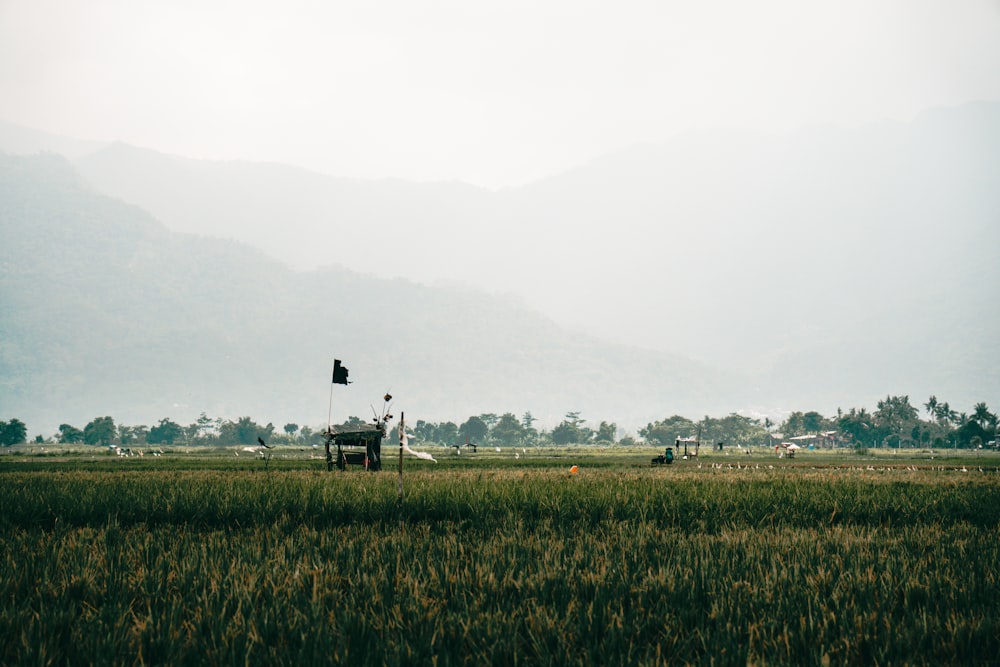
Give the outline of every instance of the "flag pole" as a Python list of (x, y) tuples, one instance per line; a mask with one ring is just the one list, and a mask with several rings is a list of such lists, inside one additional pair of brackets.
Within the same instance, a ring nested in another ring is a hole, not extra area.
[(328, 433), (332, 427), (332, 408), (333, 386), (334, 382), (331, 382), (331, 387), (329, 404), (328, 419)]
[(328, 426), (326, 434), (326, 446), (327, 464), (328, 470), (332, 470), (332, 456), (330, 450), (330, 446), (333, 439), (332, 426), (332, 410), (333, 384), (349, 384), (347, 378), (349, 372), (347, 368), (342, 366), (339, 359), (335, 359), (332, 374), (328, 418)]
[(333, 462), (331, 450), (332, 432), (332, 409), (333, 387), (334, 383), (331, 381), (330, 388), (331, 386), (330, 393), (328, 417), (328, 429), (324, 435), (324, 439), (326, 459), (327, 470), (332, 472), (333, 466)]

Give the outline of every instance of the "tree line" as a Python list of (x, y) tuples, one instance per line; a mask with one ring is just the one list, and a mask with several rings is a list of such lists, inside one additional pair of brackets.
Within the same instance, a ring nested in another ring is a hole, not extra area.
[[(779, 423), (733, 413), (725, 417), (694, 420), (678, 415), (652, 422), (637, 430), (638, 439), (622, 433), (615, 422), (601, 421), (592, 427), (578, 412), (568, 412), (560, 423), (548, 430), (536, 428), (537, 419), (528, 411), (519, 418), (513, 413), (472, 415), (461, 423), (417, 421), (410, 428), (419, 440), (444, 446), (525, 446), (581, 444), (670, 446), (679, 438), (694, 438), (704, 445), (746, 448), (772, 444), (775, 440), (814, 435), (829, 445), (859, 447), (909, 447), (962, 448), (996, 445), (997, 416), (981, 401), (969, 412), (958, 412), (932, 395), (923, 405), (924, 413), (910, 403), (909, 396), (888, 396), (878, 402), (875, 411), (853, 408), (827, 417), (815, 411), (793, 412)], [(165, 445), (210, 446), (255, 445), (259, 438), (270, 444), (319, 444), (324, 429), (287, 423), (279, 430), (271, 423), (262, 426), (249, 417), (227, 420), (210, 418), (203, 412), (195, 422), (185, 426), (165, 417), (153, 426), (116, 424), (112, 416), (97, 417), (81, 428), (68, 424), (60, 425), (58, 434), (48, 439), (38, 435), (33, 442), (132, 447)], [(0, 422), (0, 445), (9, 446), (27, 442), (27, 426), (17, 418)], [(338, 426), (348, 428), (366, 423), (354, 415)]]

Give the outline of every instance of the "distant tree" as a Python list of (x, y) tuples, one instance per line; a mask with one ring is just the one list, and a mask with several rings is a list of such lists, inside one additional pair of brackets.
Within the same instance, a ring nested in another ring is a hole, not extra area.
[(521, 421), (523, 427), (527, 430), (534, 429), (533, 425), (537, 420), (530, 411), (526, 411), (523, 415)]
[(785, 437), (792, 437), (806, 434), (805, 421), (804, 413), (800, 411), (795, 411), (790, 414), (780, 426), (781, 434)]
[(986, 442), (989, 438), (989, 434), (973, 419), (967, 419), (965, 423), (955, 430), (953, 437), (955, 446), (960, 447), (972, 447), (974, 442), (978, 437), (978, 443)]
[(79, 443), (83, 442), (84, 436), (84, 432), (80, 429), (68, 424), (61, 424), (59, 427), (60, 434), (58, 438), (60, 443), (68, 444)]
[(149, 444), (157, 444), (172, 445), (183, 436), (183, 428), (178, 424), (168, 418), (160, 419), (159, 424), (150, 428), (146, 439)]
[(565, 420), (552, 429), (550, 436), (553, 444), (560, 445), (579, 443), (579, 433), (572, 423)]
[(127, 445), (140, 444), (146, 442), (146, 438), (148, 434), (148, 427), (144, 425), (129, 426), (123, 425), (118, 425), (118, 436), (122, 445)]
[(525, 436), (525, 429), (521, 423), (514, 414), (509, 412), (502, 415), (495, 426), (491, 430), (491, 435), (495, 442), (506, 445), (512, 445), (520, 443)]
[(521, 423), (524, 429), (525, 436), (524, 437), (525, 441), (533, 442), (537, 440), (539, 434), (537, 429), (532, 425), (537, 421), (530, 411), (526, 411), (522, 416)]
[(938, 404), (938, 400), (935, 395), (931, 395), (926, 403), (923, 404), (929, 416), (936, 417)]
[(803, 427), (806, 433), (811, 434), (817, 434), (825, 430), (828, 423), (826, 419), (819, 413), (814, 411), (808, 411), (803, 416)]
[(568, 412), (566, 415), (566, 420), (572, 423), (577, 432), (577, 442), (582, 443), (592, 442), (595, 438), (596, 432), (592, 429), (586, 426), (584, 419), (580, 417), (580, 412)]
[(878, 402), (876, 411), (873, 415), (873, 422), (879, 443), (883, 442), (899, 444), (903, 440), (903, 436), (911, 430), (912, 426), (918, 419), (919, 413), (917, 409), (910, 404), (908, 396), (889, 396)]
[(934, 415), (935, 419), (940, 426), (947, 427), (952, 426), (958, 417), (957, 412), (951, 409), (948, 402), (942, 402), (937, 404), (936, 402)]
[(184, 428), (184, 433), (188, 439), (188, 443), (194, 445), (209, 445), (217, 443), (216, 430), (217, 428), (216, 421), (208, 417), (206, 413), (202, 412), (196, 421)]
[(749, 448), (766, 442), (768, 434), (766, 430), (758, 420), (734, 413), (722, 418), (706, 418), (702, 423), (701, 441), (710, 444), (722, 442), (728, 445), (744, 448)]
[(856, 409), (852, 407), (849, 412), (842, 414), (838, 421), (837, 426), (841, 433), (850, 438), (853, 443), (862, 445), (866, 447), (874, 444), (876, 436), (872, 417), (865, 408)]
[(594, 438), (599, 442), (608, 442), (614, 444), (616, 440), (617, 430), (617, 424), (604, 421), (601, 421)]
[(580, 416), (580, 412), (568, 412), (563, 421), (552, 430), (551, 435), (552, 442), (557, 445), (574, 444), (581, 444), (589, 442), (593, 436), (593, 431), (584, 426), (584, 421)]
[(488, 423), (480, 416), (471, 416), (458, 429), (459, 435), (470, 443), (479, 444), (483, 444), (488, 436), (490, 428)]
[(453, 422), (449, 421), (438, 424), (435, 430), (435, 437), (434, 441), (444, 445), (450, 445), (457, 444), (459, 440), (459, 427)]
[(434, 436), (436, 428), (435, 424), (422, 420), (418, 419), (413, 428), (414, 433), (417, 438), (424, 441), (436, 441)]
[(117, 430), (112, 417), (108, 416), (96, 418), (86, 425), (84, 429), (84, 443), (92, 445), (108, 446), (114, 443), (117, 436)]
[(361, 427), (366, 425), (369, 423), (359, 417), (353, 415), (348, 417), (348, 419), (339, 426), (349, 429), (354, 428)]
[(985, 402), (979, 402), (974, 407), (974, 411), (972, 417), (984, 430), (988, 428), (995, 428), (997, 421), (997, 415), (990, 412)]
[(286, 434), (291, 437), (299, 430), (299, 426), (294, 423), (288, 423), (284, 425), (283, 429)]
[(677, 438), (694, 436), (696, 432), (696, 424), (689, 419), (678, 415), (675, 415), (669, 418), (648, 424), (638, 431), (638, 435), (651, 445), (662, 447), (673, 445)]
[(20, 444), (26, 442), (27, 434), (26, 425), (17, 418), (13, 418), (8, 422), (0, 421), (0, 445), (5, 446), (10, 446)]
[(195, 445), (200, 444), (198, 436), (199, 434), (199, 429), (197, 423), (193, 423), (182, 427), (183, 436), (188, 444)]
[(249, 416), (239, 418), (236, 422), (228, 421), (224, 422), (220, 430), (220, 440), (222, 444), (231, 444), (252, 445), (257, 444), (258, 438), (268, 440), (272, 434), (274, 429), (273, 425), (261, 426), (255, 423)]

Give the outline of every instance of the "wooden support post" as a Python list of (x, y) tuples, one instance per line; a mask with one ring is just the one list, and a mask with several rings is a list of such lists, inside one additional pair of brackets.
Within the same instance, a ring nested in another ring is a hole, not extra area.
[(400, 509), (402, 508), (403, 492), (403, 446), (405, 434), (405, 413), (401, 412), (399, 424), (399, 448), (398, 471), (398, 492), (397, 503)]

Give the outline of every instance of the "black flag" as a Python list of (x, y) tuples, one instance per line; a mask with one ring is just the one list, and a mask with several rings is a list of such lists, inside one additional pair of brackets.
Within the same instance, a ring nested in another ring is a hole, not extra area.
[(347, 368), (341, 365), (341, 361), (339, 359), (335, 359), (334, 367), (333, 371), (332, 382), (336, 384), (348, 384), (348, 374), (349, 372)]

